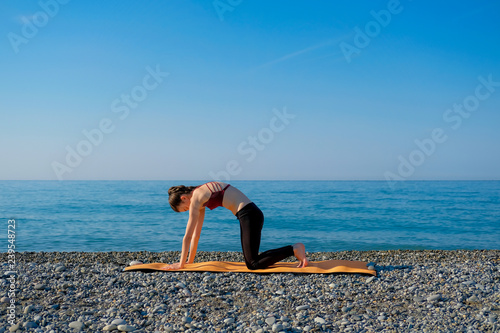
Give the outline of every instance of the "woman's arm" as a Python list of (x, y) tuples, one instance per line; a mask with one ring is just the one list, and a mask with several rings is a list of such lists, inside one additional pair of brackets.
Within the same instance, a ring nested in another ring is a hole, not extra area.
[(205, 208), (202, 204), (208, 200), (210, 196), (210, 191), (204, 191), (194, 190), (190, 201), (189, 212), (189, 217), (185, 234), (183, 238), (180, 262), (168, 265), (163, 268), (174, 270), (184, 268), (188, 257), (188, 252), (191, 252), (189, 258), (189, 263), (192, 263), (196, 254), (199, 237), (204, 219), (205, 213)]
[(183, 238), (181, 256), (178, 269), (182, 269), (186, 263), (191, 242), (193, 235), (199, 221), (200, 209), (199, 204), (195, 200), (191, 200), (191, 203), (189, 211), (189, 217), (187, 225), (185, 234)]
[(193, 263), (197, 250), (198, 243), (200, 238), (200, 235), (204, 220), (205, 212), (205, 207), (202, 207), (199, 211), (198, 221), (191, 239), (190, 249), (189, 254), (188, 263)]

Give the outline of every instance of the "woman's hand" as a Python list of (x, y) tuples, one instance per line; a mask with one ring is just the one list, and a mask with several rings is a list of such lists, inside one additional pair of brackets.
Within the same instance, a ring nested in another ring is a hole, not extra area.
[(175, 263), (173, 264), (168, 264), (162, 267), (162, 269), (172, 270), (176, 270), (181, 269), (185, 266), (180, 264), (182, 263)]

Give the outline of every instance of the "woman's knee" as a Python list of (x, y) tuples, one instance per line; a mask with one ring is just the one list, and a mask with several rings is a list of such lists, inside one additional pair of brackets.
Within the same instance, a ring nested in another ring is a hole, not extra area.
[(254, 261), (245, 261), (246, 267), (250, 270), (255, 270), (259, 269), (259, 268), (256, 262)]

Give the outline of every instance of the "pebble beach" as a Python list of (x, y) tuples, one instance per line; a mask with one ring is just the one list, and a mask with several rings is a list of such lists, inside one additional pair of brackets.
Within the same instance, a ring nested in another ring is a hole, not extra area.
[[(500, 250), (458, 250), (454, 251), (358, 251), (308, 253), (309, 260), (324, 260), (337, 259), (365, 261), (377, 269), (377, 277), (357, 274), (331, 274), (327, 275), (172, 272), (122, 272), (124, 268), (136, 260), (145, 263), (160, 262), (174, 263), (179, 257), (179, 252), (27, 252), (17, 253), (14, 271), (7, 263), (7, 253), (2, 253), (0, 309), (0, 332), (259, 332), (500, 332)], [(244, 261), (240, 252), (198, 252), (196, 261)]]

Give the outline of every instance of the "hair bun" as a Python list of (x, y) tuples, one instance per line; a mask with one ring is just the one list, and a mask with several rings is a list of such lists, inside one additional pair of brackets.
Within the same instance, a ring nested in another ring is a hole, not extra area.
[(174, 193), (182, 192), (185, 188), (184, 184), (179, 186), (175, 186), (171, 187), (168, 191), (169, 196), (170, 195)]

